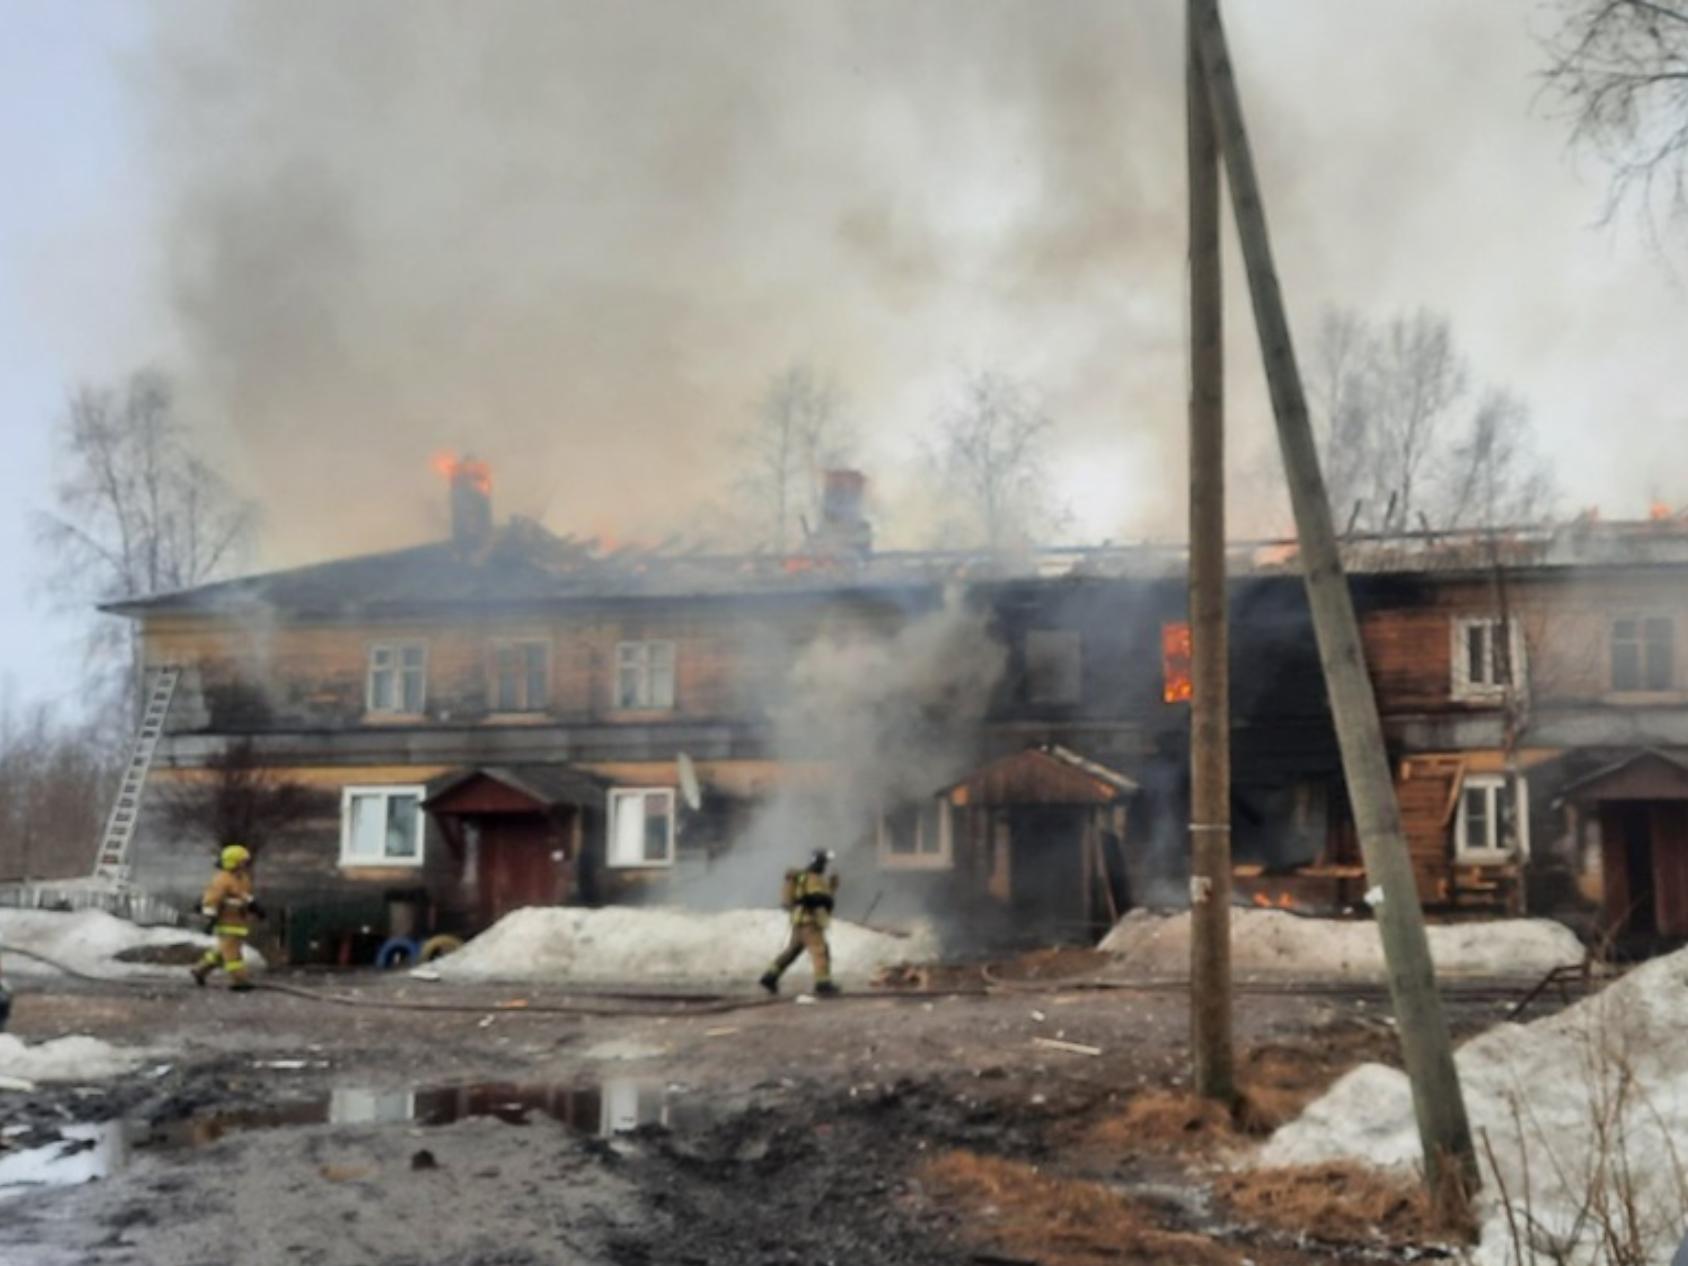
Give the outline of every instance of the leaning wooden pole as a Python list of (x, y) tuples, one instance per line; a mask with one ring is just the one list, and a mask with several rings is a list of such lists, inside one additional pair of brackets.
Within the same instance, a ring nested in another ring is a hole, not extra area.
[(1435, 983), (1413, 870), (1407, 849), (1375, 699), (1365, 665), (1356, 617), (1342, 567), (1285, 310), (1271, 253), (1261, 193), (1248, 143), (1239, 96), (1216, 0), (1190, 0), (1197, 11), (1197, 40), (1228, 181), (1297, 529), (1306, 587), (1349, 792), (1386, 959), (1388, 976), (1432, 1197), (1447, 1208), (1477, 1186), (1478, 1170), (1446, 1021)]
[(1191, 1024), (1194, 1087), (1199, 1095), (1229, 1104), (1235, 1097), (1230, 954), (1231, 847), (1225, 521), (1222, 312), (1220, 241), (1221, 202), (1219, 148), (1195, 39), (1196, 9), (1188, 10), (1187, 106), (1190, 342), (1189, 451), (1189, 614), (1191, 626), (1190, 816), (1192, 885)]

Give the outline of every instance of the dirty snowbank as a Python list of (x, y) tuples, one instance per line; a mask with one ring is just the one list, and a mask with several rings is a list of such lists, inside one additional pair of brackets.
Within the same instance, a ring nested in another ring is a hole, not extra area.
[[(1283, 911), (1239, 908), (1231, 911), (1232, 968), (1239, 973), (1294, 973), (1311, 976), (1384, 978), (1384, 962), (1378, 930), (1372, 921), (1310, 918)], [(1575, 935), (1561, 923), (1541, 919), (1516, 919), (1427, 926), (1431, 952), (1440, 975), (1542, 975), (1556, 966), (1582, 963), (1585, 951)], [(1135, 975), (1188, 975), (1191, 919), (1188, 911), (1172, 914), (1135, 910), (1119, 921), (1098, 948), (1119, 958), (1117, 968)]]
[[(465, 981), (489, 979), (746, 985), (754, 982), (790, 937), (789, 917), (778, 910), (737, 910), (709, 914), (669, 908), (608, 907), (604, 908), (553, 907), (516, 910), (448, 957), (431, 965), (443, 979)], [(925, 961), (936, 957), (936, 942), (928, 928), (901, 937), (836, 920), (829, 930), (834, 976), (844, 983), (862, 983), (879, 968), (896, 963)], [(808, 987), (811, 977), (805, 956), (786, 975), (787, 988)]]
[[(1474, 1135), (1487, 1131), (1518, 1225), (1526, 1225), (1523, 1193), (1527, 1191), (1542, 1258), (1571, 1263), (1606, 1263), (1601, 1245), (1608, 1228), (1624, 1241), (1632, 1229), (1645, 1257), (1625, 1260), (1670, 1261), (1688, 1223), (1688, 1145), (1688, 951), (1682, 951), (1644, 965), (1602, 992), (1556, 1015), (1527, 1025), (1502, 1025), (1463, 1045), (1456, 1057)], [(1278, 1131), (1259, 1155), (1263, 1164), (1292, 1166), (1346, 1158), (1382, 1166), (1415, 1166), (1420, 1158), (1408, 1083), (1399, 1071), (1367, 1064), (1347, 1074), (1298, 1118)], [(1486, 1160), (1479, 1207), (1483, 1240), (1473, 1260), (1486, 1266), (1510, 1266), (1515, 1258), (1498, 1184)]]
[[(7, 954), (8, 949), (21, 949), (49, 957), (87, 975), (108, 978), (182, 974), (181, 966), (123, 962), (116, 955), (135, 948), (189, 945), (204, 948), (215, 944), (213, 937), (180, 928), (142, 927), (98, 909), (72, 912), (29, 910), (0, 910), (0, 959), (7, 976), (60, 975), (54, 968), (19, 954)], [(261, 966), (264, 960), (252, 947), (244, 949), (247, 963)]]
[(156, 1056), (157, 1052), (142, 1048), (119, 1048), (89, 1036), (75, 1035), (60, 1038), (30, 1046), (14, 1035), (0, 1035), (0, 1085), (10, 1078), (30, 1083), (97, 1081), (126, 1074)]

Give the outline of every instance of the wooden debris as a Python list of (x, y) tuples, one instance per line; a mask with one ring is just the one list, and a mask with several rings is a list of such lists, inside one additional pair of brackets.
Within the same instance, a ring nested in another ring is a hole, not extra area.
[(1099, 1056), (1103, 1053), (1102, 1048), (1090, 1045), (1043, 1037), (1032, 1037), (1032, 1044), (1046, 1048), (1093, 1057)]

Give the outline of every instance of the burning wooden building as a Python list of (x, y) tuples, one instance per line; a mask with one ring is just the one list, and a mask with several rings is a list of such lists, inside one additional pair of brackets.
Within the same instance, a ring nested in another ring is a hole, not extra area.
[[(216, 779), (219, 759), (238, 743), (270, 777), (306, 791), (306, 810), (265, 844), (259, 864), (274, 906), (287, 909), (292, 954), (323, 957), (396, 929), (475, 931), (518, 905), (693, 899), (757, 835), (771, 801), (791, 809), (761, 876), (733, 879), (735, 904), (768, 904), (780, 870), (816, 843), (841, 848), (850, 878), (844, 916), (940, 913), (993, 939), (1085, 939), (1133, 904), (1178, 902), (1185, 887), (1187, 705), (1180, 679), (1183, 551), (1150, 547), (1043, 552), (1018, 558), (874, 551), (857, 475), (836, 476), (807, 549), (791, 558), (606, 547), (493, 516), (487, 468), (462, 462), (449, 470), (453, 533), (446, 540), (113, 605), (137, 623), (144, 662), (168, 688), (131, 846), (105, 861), (148, 889), (185, 898), (201, 884), (213, 840), (186, 838), (161, 809), (179, 789)], [(1688, 538), (1675, 524), (1583, 525), (1528, 534), (1349, 542), (1348, 562), (1424, 899), (1441, 910), (1583, 910), (1592, 925), (1687, 936), (1688, 683), (1683, 674)], [(1234, 832), (1243, 899), (1313, 908), (1353, 905), (1364, 889), (1293, 547), (1236, 547), (1232, 557)], [(943, 737), (943, 761), (888, 760), (902, 776), (868, 778), (829, 749), (846, 727), (811, 714), (796, 745), (780, 719), (817, 645), (878, 645), (860, 685), (893, 674), (900, 635), (946, 609), (961, 609), (993, 650), (972, 675), (949, 668), (930, 698), (909, 699), (906, 682), (883, 700)], [(801, 815), (805, 795), (848, 800), (851, 825)]]

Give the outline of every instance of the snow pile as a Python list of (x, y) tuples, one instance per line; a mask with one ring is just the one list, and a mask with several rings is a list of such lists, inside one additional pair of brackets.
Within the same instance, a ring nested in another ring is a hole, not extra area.
[[(0, 909), (0, 961), (7, 975), (59, 975), (55, 968), (19, 954), (8, 954), (8, 949), (21, 949), (48, 957), (84, 974), (106, 978), (182, 973), (182, 968), (156, 964), (120, 962), (116, 955), (135, 948), (191, 945), (202, 949), (216, 944), (213, 937), (178, 928), (140, 926), (96, 909), (69, 912)], [(249, 946), (244, 951), (247, 963), (261, 966), (263, 959)]]
[(157, 1053), (141, 1048), (119, 1048), (91, 1037), (78, 1035), (65, 1037), (30, 1046), (15, 1036), (0, 1034), (0, 1080), (15, 1079), (32, 1083), (97, 1081), (129, 1073)]
[[(1383, 978), (1384, 962), (1378, 930), (1374, 922), (1311, 918), (1277, 910), (1235, 909), (1231, 912), (1232, 967), (1239, 973), (1289, 973), (1346, 978)], [(1550, 920), (1517, 919), (1427, 926), (1432, 956), (1441, 975), (1543, 975), (1556, 966), (1582, 963), (1585, 949), (1568, 927)], [(1120, 957), (1120, 967), (1133, 975), (1185, 975), (1189, 972), (1191, 917), (1188, 911), (1171, 915), (1137, 910), (1124, 917), (1100, 944), (1100, 950)]]
[[(790, 937), (789, 916), (777, 910), (739, 910), (707, 914), (671, 908), (603, 907), (537, 907), (516, 910), (449, 956), (430, 965), (443, 979), (460, 981), (492, 979), (747, 985), (761, 974)], [(828, 931), (835, 978), (845, 983), (861, 983), (882, 966), (934, 958), (937, 945), (926, 928), (904, 938), (837, 920)], [(787, 974), (788, 983), (807, 987), (811, 977), (805, 955)]]
[[(1688, 950), (1644, 965), (1609, 988), (1557, 1015), (1528, 1025), (1502, 1025), (1465, 1044), (1456, 1056), (1473, 1132), (1480, 1139), (1486, 1130), (1500, 1169), (1498, 1183), (1486, 1160), (1479, 1208), (1483, 1238), (1474, 1260), (1484, 1266), (1510, 1266), (1516, 1260), (1500, 1188), (1505, 1186), (1518, 1227), (1531, 1226), (1540, 1260), (1606, 1264), (1602, 1242), (1636, 1240), (1644, 1255), (1621, 1259), (1670, 1262), (1688, 1220)], [(1417, 1165), (1420, 1155), (1408, 1084), (1403, 1073), (1367, 1064), (1349, 1073), (1268, 1142), (1259, 1159), (1266, 1165), (1296, 1165), (1348, 1159), (1384, 1166)]]

